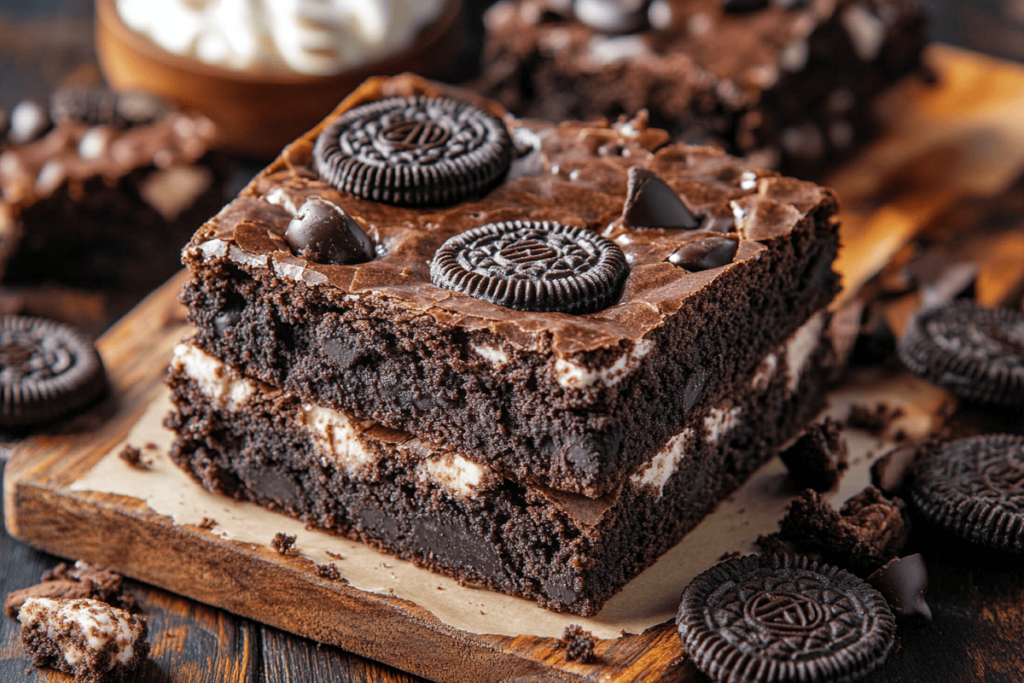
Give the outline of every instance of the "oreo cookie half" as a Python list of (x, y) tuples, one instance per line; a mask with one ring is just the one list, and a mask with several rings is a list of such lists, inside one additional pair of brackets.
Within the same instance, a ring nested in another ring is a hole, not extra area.
[(431, 265), (431, 279), (434, 285), (513, 309), (538, 312), (553, 311), (576, 314), (596, 312), (615, 303), (628, 272), (628, 266), (622, 250), (611, 241), (578, 227), (561, 225), (553, 222), (512, 221), (487, 224), (450, 237), (437, 251)]
[(687, 653), (704, 673), (721, 683), (780, 683), (788, 680), (815, 683), (859, 680), (880, 665), (890, 653), (894, 639), (895, 619), (883, 596), (860, 579), (844, 570), (796, 557), (777, 556), (748, 556), (721, 563), (699, 575), (685, 589), (676, 622)]
[(83, 334), (69, 325), (42, 318), (7, 315), (0, 318), (0, 427), (7, 428), (32, 426), (67, 416), (85, 407), (99, 396), (107, 387), (104, 366), (94, 346)]
[(920, 460), (911, 492), (912, 499), (924, 516), (963, 539), (1006, 552), (1024, 553), (1024, 435), (991, 434), (962, 439), (944, 444), (925, 453)]
[(919, 312), (911, 320), (898, 345), (899, 358), (911, 371), (965, 399), (1009, 406), (1024, 406), (1024, 313), (1003, 308), (987, 309), (966, 301), (957, 301)]
[(447, 206), (483, 194), (501, 182), (510, 166), (515, 151), (507, 128), (501, 120), (472, 105), (445, 97), (414, 96), (408, 98), (396, 97), (360, 106), (345, 113), (326, 127), (319, 136), (314, 147), (314, 159), (318, 173), (338, 189), (366, 199), (390, 204)]

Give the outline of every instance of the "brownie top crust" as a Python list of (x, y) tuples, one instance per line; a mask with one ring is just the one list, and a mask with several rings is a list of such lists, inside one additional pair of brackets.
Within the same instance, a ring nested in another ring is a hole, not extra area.
[[(681, 309), (684, 302), (726, 272), (760, 256), (808, 220), (829, 221), (837, 209), (836, 195), (826, 188), (753, 169), (715, 149), (670, 143), (666, 132), (648, 127), (643, 116), (630, 121), (552, 124), (514, 119), (495, 103), (457, 89), (404, 75), (370, 80), (351, 95), (322, 124), (293, 143), (234, 200), (198, 231), (184, 253), (184, 262), (195, 272), (211, 262), (232, 265), (258, 279), (305, 285), (327, 302), (341, 305), (355, 297), (375, 297), (403, 318), (430, 316), (441, 326), (472, 331), (488, 330), (513, 348), (568, 359), (614, 371), (609, 359), (623, 363), (644, 353), (643, 337)], [(416, 96), (461, 98), (505, 121), (517, 153), (505, 180), (483, 196), (448, 207), (406, 207), (380, 203), (339, 191), (315, 172), (314, 145), (323, 128), (355, 107), (392, 97)], [(610, 239), (623, 251), (630, 270), (617, 300), (605, 309), (585, 314), (519, 311), (432, 285), (430, 261), (448, 238), (481, 226), (505, 221), (548, 221), (582, 228)], [(318, 263), (294, 255), (283, 235), (303, 203), (315, 196), (340, 206), (376, 244), (376, 259), (348, 266)], [(695, 229), (640, 229), (629, 226), (623, 216), (633, 166), (651, 171), (677, 193), (696, 220)], [(734, 243), (735, 253), (708, 257), (718, 244), (711, 237)], [(580, 354), (613, 354), (589, 360)]]

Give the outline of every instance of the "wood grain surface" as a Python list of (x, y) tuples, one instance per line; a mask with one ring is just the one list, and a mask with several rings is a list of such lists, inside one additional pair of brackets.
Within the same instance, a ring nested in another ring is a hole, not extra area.
[[(151, 583), (132, 585), (151, 624), (152, 661), (138, 681), (416, 680), (408, 675), (339, 650), (329, 644), (438, 680), (702, 681), (702, 677), (682, 655), (674, 627), (669, 623), (642, 634), (598, 643), (596, 664), (567, 663), (552, 640), (474, 635), (455, 631), (409, 602), (364, 593), (317, 577), (307, 561), (224, 541), (197, 528), (176, 526), (135, 499), (68, 490), (66, 486), (121, 440), (148, 404), (174, 344), (187, 330), (176, 298), (180, 276), (155, 293), (101, 339), (100, 349), (108, 363), (113, 391), (101, 405), (55, 432), (30, 438), (14, 450), (4, 476), (5, 520), (11, 535), (61, 556), (99, 562)], [(951, 48), (937, 47), (928, 53), (941, 77), (938, 87), (910, 83), (886, 101), (894, 130), (830, 179), (844, 200), (844, 246), (839, 265), (846, 280), (843, 303), (867, 296), (888, 266), (921, 247), (914, 239), (926, 235), (954, 243), (966, 229), (948, 221), (966, 206), (1004, 195), (1024, 167), (1024, 69)], [(1021, 561), (966, 548), (918, 520), (909, 550), (925, 553), (931, 575), (930, 603), (935, 615), (933, 622), (900, 624), (898, 649), (870, 681), (1024, 681), (1024, 577)], [(978, 268), (975, 295), (988, 301), (1018, 305), (1023, 281), (1014, 256), (1024, 251), (1024, 232), (1012, 226), (953, 247)], [(3, 560), (0, 590), (7, 591), (31, 584), (57, 560), (2, 535), (0, 541)], [(57, 674), (30, 669), (20, 654), (13, 623), (0, 623), (0, 680), (69, 680)], [(1020, 415), (966, 409), (953, 416), (952, 424), (961, 434), (992, 429), (1024, 431)], [(914, 308), (914, 298), (887, 301), (897, 322)], [(263, 620), (267, 627), (238, 616)]]

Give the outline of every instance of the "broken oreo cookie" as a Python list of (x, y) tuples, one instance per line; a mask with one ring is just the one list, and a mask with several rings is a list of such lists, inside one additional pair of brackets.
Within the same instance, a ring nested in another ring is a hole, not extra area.
[(915, 504), (926, 518), (963, 539), (1005, 552), (1024, 553), (1024, 435), (990, 434), (948, 442), (926, 452), (919, 460), (911, 494)]
[(86, 337), (71, 326), (42, 318), (7, 315), (0, 319), (0, 428), (14, 428), (32, 426), (67, 416), (85, 407), (102, 394), (106, 387), (106, 377), (102, 362), (95, 348)]
[(576, 314), (596, 312), (615, 303), (628, 272), (628, 266), (622, 250), (611, 241), (578, 227), (549, 222), (513, 221), (489, 224), (463, 232), (448, 239), (436, 252), (431, 267), (431, 280), (436, 287), (455, 291), (505, 307), (529, 311), (554, 311)]
[(882, 595), (849, 572), (802, 557), (777, 556), (746, 556), (716, 565), (695, 578), (684, 591), (676, 622), (686, 651), (698, 668), (715, 681), (733, 683), (780, 683), (787, 680), (808, 683), (860, 680), (885, 660), (894, 644), (895, 618)]
[(447, 97), (414, 96), (391, 98), (363, 105), (346, 112), (326, 126), (317, 139), (314, 149), (315, 166), (319, 174), (338, 189), (372, 201), (409, 206), (447, 206), (485, 193), (502, 181), (510, 166), (514, 151), (507, 127), (500, 119), (472, 105)]
[(372, 260), (375, 255), (375, 247), (373, 242), (356, 222), (340, 207), (333, 203), (315, 196), (307, 200), (290, 221), (283, 238), (296, 255), (311, 261), (324, 264), (354, 264)]
[(913, 316), (898, 346), (899, 357), (911, 371), (965, 399), (1008, 406), (1024, 406), (1024, 313), (1004, 308), (988, 309), (967, 301), (957, 301), (919, 312)]

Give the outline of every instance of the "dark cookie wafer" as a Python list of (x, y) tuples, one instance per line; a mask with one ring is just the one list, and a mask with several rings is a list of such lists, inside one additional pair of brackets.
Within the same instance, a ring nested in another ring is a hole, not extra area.
[(898, 349), (901, 360), (911, 371), (965, 399), (1010, 406), (1024, 406), (1024, 313), (1002, 308), (988, 309), (966, 301), (958, 301), (922, 311), (913, 317), (900, 341)]
[(107, 386), (103, 364), (92, 343), (73, 327), (47, 319), (8, 315), (0, 318), (0, 427), (7, 428), (31, 426), (63, 417), (83, 408), (98, 397)]
[(919, 461), (911, 493), (913, 501), (925, 517), (964, 539), (1006, 552), (1024, 553), (1024, 435), (989, 434), (952, 441), (927, 451)]
[(402, 205), (429, 205), (446, 206), (483, 194), (502, 181), (510, 166), (514, 150), (507, 128), (501, 120), (471, 105), (451, 98), (416, 96), (392, 98), (360, 106), (345, 113), (322, 130), (313, 149), (317, 172), (340, 190), (369, 200)]
[(846, 571), (801, 557), (779, 556), (750, 556), (726, 561), (702, 573), (685, 589), (676, 622), (686, 651), (701, 671), (720, 683), (849, 682), (860, 680), (885, 660), (894, 642), (895, 620), (884, 598), (866, 583)]
[(448, 239), (436, 252), (431, 267), (431, 279), (434, 285), (516, 310), (551, 311), (578, 314), (594, 312), (604, 309), (616, 300), (628, 272), (628, 266), (622, 250), (611, 241), (581, 228), (550, 222), (512, 221), (489, 224), (463, 232)]

